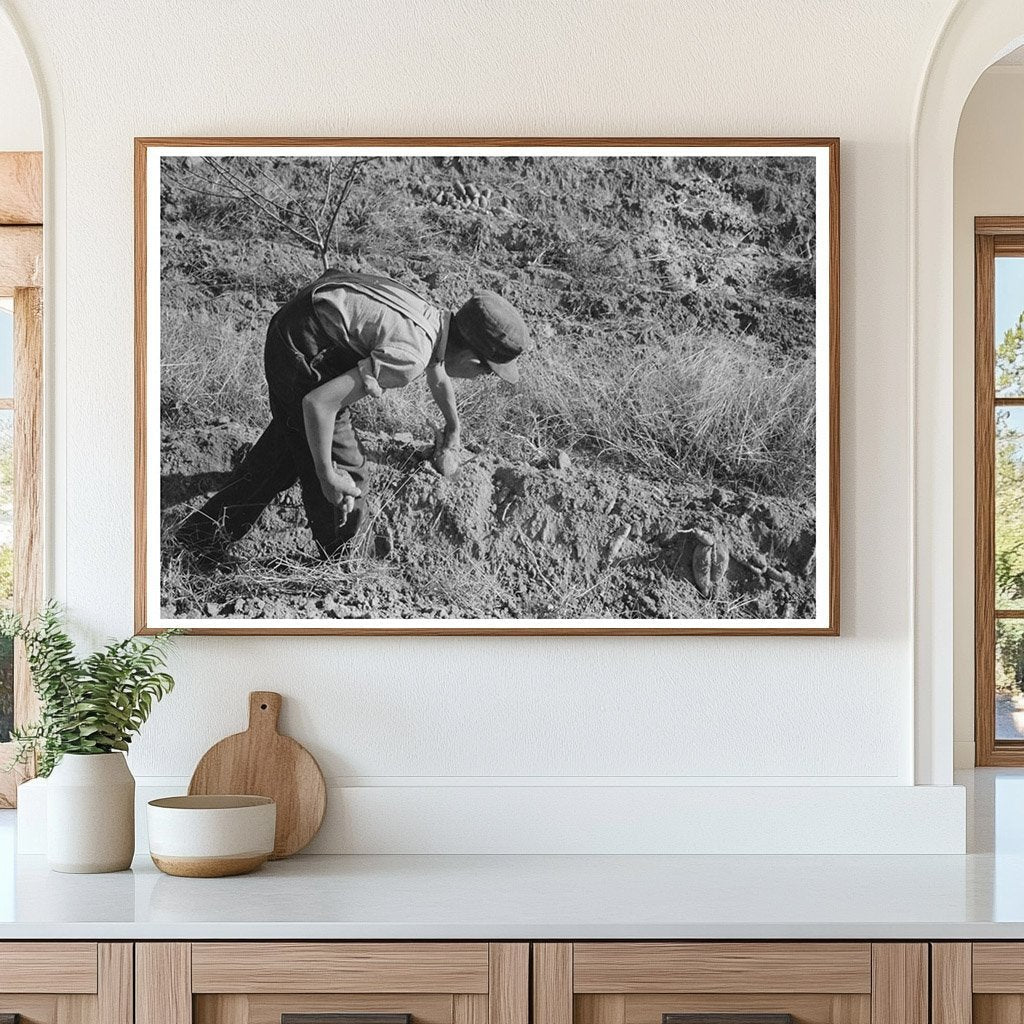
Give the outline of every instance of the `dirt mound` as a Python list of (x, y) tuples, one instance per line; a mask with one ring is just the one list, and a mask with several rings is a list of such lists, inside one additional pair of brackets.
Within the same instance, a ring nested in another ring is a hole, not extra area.
[(297, 490), (272, 506), (233, 552), (234, 561), (221, 569), (199, 571), (173, 542), (174, 525), (215, 486), (220, 486), (254, 437), (237, 423), (219, 422), (177, 429), (164, 450), (165, 604), (170, 615), (369, 618), (721, 618), (808, 617), (814, 614), (814, 509), (809, 504), (712, 488), (691, 480), (671, 484), (578, 461), (565, 452), (552, 452), (528, 461), (512, 462), (486, 451), (465, 451), (461, 469), (451, 477), (440, 477), (428, 461), (429, 446), (407, 434), (368, 434), (362, 438), (374, 471), (366, 527), (349, 558), (324, 564), (314, 557)]

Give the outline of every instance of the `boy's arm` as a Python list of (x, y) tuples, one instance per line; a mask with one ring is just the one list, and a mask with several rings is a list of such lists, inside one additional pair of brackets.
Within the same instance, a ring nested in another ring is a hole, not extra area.
[(361, 492), (347, 472), (336, 470), (332, 457), (332, 445), (335, 422), (339, 413), (366, 395), (366, 386), (357, 367), (340, 376), (327, 381), (306, 395), (302, 403), (305, 432), (315, 467), (324, 495), (331, 504), (339, 507), (346, 516), (354, 506), (354, 500)]
[(441, 412), (445, 422), (443, 449), (455, 450), (459, 448), (461, 443), (461, 428), (453, 385), (442, 364), (431, 364), (427, 368), (426, 377), (434, 401)]

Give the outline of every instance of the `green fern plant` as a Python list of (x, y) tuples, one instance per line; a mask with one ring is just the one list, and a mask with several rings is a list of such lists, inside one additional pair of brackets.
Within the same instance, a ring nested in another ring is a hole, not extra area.
[(127, 750), (132, 738), (150, 716), (154, 702), (160, 701), (175, 686), (172, 677), (163, 670), (170, 640), (181, 630), (171, 630), (150, 638), (133, 637), (112, 643), (82, 658), (76, 656), (74, 644), (64, 627), (59, 607), (51, 601), (35, 619), (25, 623), (14, 611), (0, 611), (0, 635), (23, 641), (34, 690), (39, 697), (41, 712), (37, 722), (11, 732), (17, 753), (11, 767), (36, 755), (38, 775), (49, 776), (64, 754), (98, 754)]

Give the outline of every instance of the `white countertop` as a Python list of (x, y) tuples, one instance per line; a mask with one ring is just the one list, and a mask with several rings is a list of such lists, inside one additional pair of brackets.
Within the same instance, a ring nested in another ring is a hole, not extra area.
[(0, 938), (228, 939), (525, 939), (650, 938), (655, 939), (762, 938), (1024, 938), (1024, 856), (885, 856), (881, 857), (452, 856), (302, 857), (269, 865), (254, 875), (216, 881), (169, 878), (141, 859), (130, 872), (98, 876), (59, 875), (49, 871), (41, 857), (20, 858), (12, 892), (0, 897)]
[(270, 864), (252, 875), (229, 879), (191, 880), (161, 875), (147, 858), (137, 858), (133, 870), (110, 875), (61, 875), (49, 871), (42, 856), (13, 856), (13, 813), (0, 811), (0, 938), (166, 939), (842, 939), (945, 939), (1024, 938), (1024, 772), (977, 772), (962, 780), (968, 786), (972, 853), (965, 856), (307, 856)]

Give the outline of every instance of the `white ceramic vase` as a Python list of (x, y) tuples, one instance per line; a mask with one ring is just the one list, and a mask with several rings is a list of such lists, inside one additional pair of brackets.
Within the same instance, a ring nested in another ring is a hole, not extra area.
[(100, 873), (124, 870), (130, 867), (134, 852), (135, 832), (134, 816), (135, 781), (121, 752), (87, 755), (65, 754), (47, 780), (47, 859), (49, 867), (55, 871), (71, 873)]

